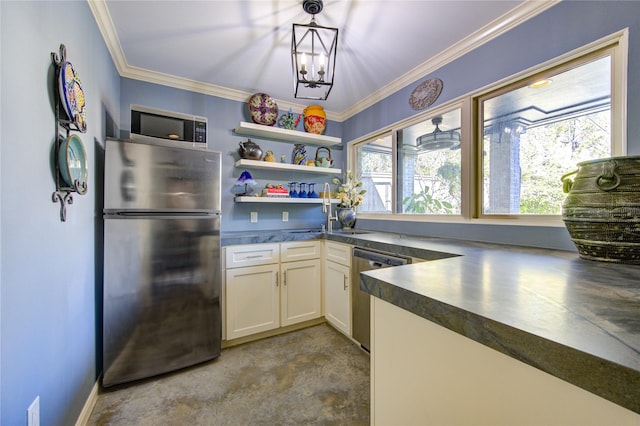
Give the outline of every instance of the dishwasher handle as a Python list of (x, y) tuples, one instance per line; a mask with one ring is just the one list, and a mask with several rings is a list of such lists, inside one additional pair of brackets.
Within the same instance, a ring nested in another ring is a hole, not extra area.
[(354, 248), (352, 253), (353, 257), (364, 258), (362, 259), (368, 260), (374, 264), (378, 264), (381, 266), (395, 266), (404, 265), (409, 263), (409, 259), (388, 254), (382, 253), (361, 249), (362, 248)]

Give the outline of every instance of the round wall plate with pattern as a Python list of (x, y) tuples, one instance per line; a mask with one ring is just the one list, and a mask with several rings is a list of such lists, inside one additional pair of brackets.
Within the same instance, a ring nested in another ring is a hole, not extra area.
[(274, 99), (264, 93), (257, 93), (252, 95), (248, 102), (248, 108), (253, 122), (264, 125), (271, 126), (276, 125), (278, 114), (278, 106)]
[(409, 105), (415, 110), (420, 110), (432, 105), (439, 96), (443, 87), (443, 83), (441, 79), (436, 78), (432, 78), (421, 83), (414, 89), (409, 98)]
[(66, 61), (61, 65), (59, 79), (59, 91), (63, 106), (70, 120), (75, 123), (79, 131), (86, 132), (86, 117), (85, 98), (80, 79), (77, 73), (70, 62)]

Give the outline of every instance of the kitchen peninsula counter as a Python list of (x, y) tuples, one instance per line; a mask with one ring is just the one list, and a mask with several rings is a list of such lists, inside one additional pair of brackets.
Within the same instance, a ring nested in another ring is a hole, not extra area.
[(266, 242), (270, 238), (276, 240), (321, 238), (427, 260), (437, 260), (365, 272), (361, 276), (361, 289), (378, 298), (415, 315), (588, 391), (636, 413), (640, 413), (640, 266), (590, 261), (581, 258), (574, 252), (424, 237), (416, 237), (382, 232), (334, 233), (276, 231), (233, 240), (247, 243)]

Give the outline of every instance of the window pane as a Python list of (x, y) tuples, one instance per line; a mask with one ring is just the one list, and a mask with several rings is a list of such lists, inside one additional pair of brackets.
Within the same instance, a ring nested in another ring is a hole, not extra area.
[(408, 127), (397, 132), (398, 156), (398, 212), (410, 214), (461, 214), (461, 161), (460, 138), (461, 109), (457, 109), (448, 113), (432, 117), (418, 124)]
[(522, 214), (561, 215), (561, 206), (566, 194), (562, 192), (561, 176), (575, 169), (578, 162), (611, 156), (610, 126), (611, 122), (611, 62), (608, 56), (576, 67), (549, 77), (542, 83), (521, 87), (482, 102), (483, 126), (483, 214)]
[(356, 148), (356, 155), (357, 173), (360, 177), (363, 183), (363, 188), (367, 191), (364, 201), (358, 208), (359, 212), (391, 213), (392, 209), (392, 141), (391, 134), (372, 141), (359, 144)]

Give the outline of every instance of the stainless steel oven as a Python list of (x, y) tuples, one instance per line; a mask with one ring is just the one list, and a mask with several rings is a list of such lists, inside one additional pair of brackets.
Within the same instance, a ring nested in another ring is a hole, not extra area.
[(353, 338), (360, 343), (365, 350), (369, 351), (370, 345), (370, 295), (360, 289), (360, 273), (364, 271), (394, 266), (404, 265), (412, 262), (411, 259), (392, 254), (364, 249), (357, 247), (353, 249), (352, 258), (352, 284), (351, 288), (352, 306), (352, 330)]

